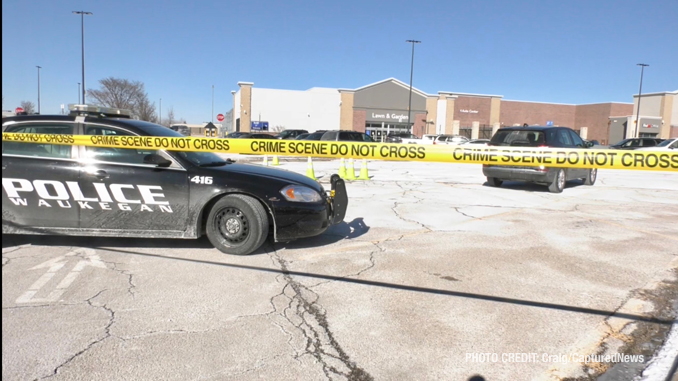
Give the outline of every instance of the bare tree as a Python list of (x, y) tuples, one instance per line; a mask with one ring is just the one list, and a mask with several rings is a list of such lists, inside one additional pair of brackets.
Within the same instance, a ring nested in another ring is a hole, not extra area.
[(173, 124), (174, 124), (175, 118), (174, 112), (173, 110), (173, 106), (171, 106), (167, 112), (167, 125), (170, 126)]
[(138, 99), (137, 103), (133, 109), (132, 108), (133, 112), (140, 120), (152, 122), (157, 122), (157, 117), (155, 109), (155, 103), (151, 103), (147, 96), (143, 96), (145, 97)]
[(31, 101), (22, 101), (20, 104), (23, 109), (25, 113), (30, 114), (34, 114), (36, 111), (35, 104)]
[(109, 77), (98, 81), (102, 89), (88, 89), (89, 96), (95, 100), (97, 104), (108, 107), (128, 109), (137, 117), (141, 120), (154, 122), (157, 118), (155, 110), (155, 103), (151, 103), (145, 90), (144, 84), (139, 81), (133, 81), (113, 77)]

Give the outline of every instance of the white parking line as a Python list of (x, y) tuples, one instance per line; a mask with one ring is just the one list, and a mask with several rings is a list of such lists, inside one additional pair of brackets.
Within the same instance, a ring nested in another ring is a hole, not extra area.
[[(55, 302), (63, 295), (67, 288), (71, 285), (86, 266), (90, 266), (100, 268), (107, 268), (93, 249), (80, 248), (58, 257), (49, 260), (31, 268), (28, 270), (35, 270), (44, 268), (48, 268), (47, 272), (29, 287), (28, 290), (16, 299), (16, 304)], [(73, 269), (58, 283), (54, 290), (50, 292), (48, 296), (44, 298), (36, 298), (35, 295), (56, 276), (57, 272), (63, 268), (67, 263), (67, 257), (74, 256), (78, 254), (83, 254), (83, 259), (77, 262)]]

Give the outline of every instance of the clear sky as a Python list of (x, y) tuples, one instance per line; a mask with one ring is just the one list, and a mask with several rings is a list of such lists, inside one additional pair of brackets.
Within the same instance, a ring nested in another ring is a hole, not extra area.
[(224, 113), (232, 108), (231, 90), (237, 90), (237, 81), (254, 82), (255, 87), (304, 90), (312, 87), (357, 88), (392, 76), (409, 83), (411, 48), (406, 39), (422, 40), (415, 50), (413, 85), (426, 93), (445, 91), (503, 95), (506, 99), (578, 104), (614, 101), (631, 102), (639, 87), (640, 69), (636, 63), (646, 63), (642, 93), (678, 90), (678, 0), (596, 0), (574, 1), (522, 0), (500, 1), (372, 1), (366, 0), (312, 1), (184, 1), (2, 0), (2, 81), (3, 109), (14, 109), (23, 99), (37, 103), (37, 65), (41, 66), (41, 96), (42, 114), (59, 113), (61, 104), (76, 103), (81, 75), (81, 41), (80, 16), (70, 13), (76, 9), (95, 13), (85, 17), (86, 88), (98, 88), (98, 80), (111, 76), (144, 82), (150, 98), (157, 106), (162, 98), (163, 117), (171, 105), (176, 115), (194, 124), (212, 120), (212, 84), (214, 88), (214, 113)]

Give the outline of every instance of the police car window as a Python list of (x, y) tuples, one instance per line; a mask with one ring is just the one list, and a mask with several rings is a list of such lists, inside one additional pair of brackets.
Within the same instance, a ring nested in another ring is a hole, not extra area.
[[(3, 141), (2, 146), (3, 154), (9, 154), (51, 158), (58, 158), (71, 159), (72, 146), (66, 145), (42, 144), (27, 143), (7, 142)], [(73, 125), (37, 124), (30, 124), (32, 125), (12, 126), (8, 127), (4, 132), (23, 133), (51, 134), (66, 135), (73, 135)]]
[[(142, 149), (112, 148), (110, 147), (85, 147), (87, 158), (101, 161), (132, 164), (144, 164), (144, 156), (155, 153), (159, 154), (158, 150)], [(125, 131), (103, 126), (87, 126), (85, 130), (85, 135), (121, 136), (133, 135)]]
[[(205, 166), (221, 163), (226, 163), (224, 160), (215, 154), (210, 152), (196, 152), (172, 151), (174, 155), (177, 155), (183, 159), (188, 161), (196, 165)], [(168, 128), (147, 122), (136, 120), (131, 120), (126, 122), (142, 130), (147, 134), (151, 136), (183, 137), (181, 134)], [(172, 158), (164, 152), (160, 151), (163, 157), (172, 160)], [(239, 133), (241, 138), (251, 135)], [(171, 167), (175, 167), (174, 163)]]

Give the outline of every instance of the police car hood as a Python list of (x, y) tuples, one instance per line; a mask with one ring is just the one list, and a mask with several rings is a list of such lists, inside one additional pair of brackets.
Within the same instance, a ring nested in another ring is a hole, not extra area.
[(248, 164), (243, 164), (233, 163), (220, 167), (212, 168), (225, 172), (232, 172), (262, 177), (279, 180), (285, 182), (294, 183), (307, 186), (321, 193), (323, 192), (322, 186), (316, 181), (297, 173), (285, 170)]

